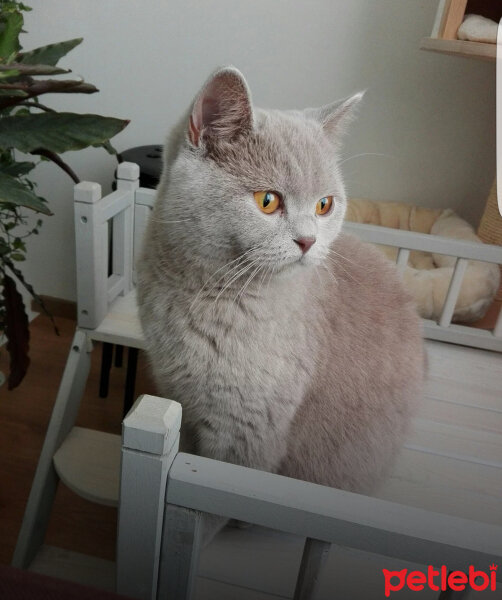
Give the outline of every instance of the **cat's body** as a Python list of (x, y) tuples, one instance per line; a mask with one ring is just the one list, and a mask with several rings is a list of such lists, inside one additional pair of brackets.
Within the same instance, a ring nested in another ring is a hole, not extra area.
[[(423, 380), (423, 350), (419, 323), (412, 301), (403, 290), (396, 271), (377, 251), (347, 235), (339, 235), (346, 203), (336, 159), (337, 145), (331, 137), (351, 108), (347, 103), (323, 112), (272, 112), (252, 110), (247, 89), (239, 73), (229, 68), (214, 75), (197, 100), (183, 134), (166, 152), (167, 161), (139, 267), (139, 304), (150, 360), (160, 394), (182, 403), (185, 448), (209, 457), (355, 491), (368, 491), (380, 478), (400, 445)], [(259, 211), (252, 195), (258, 190), (275, 190), (281, 199), (280, 209), (269, 215)], [(316, 202), (331, 193), (334, 202), (327, 216), (316, 215)], [(305, 250), (302, 239), (316, 242)]]

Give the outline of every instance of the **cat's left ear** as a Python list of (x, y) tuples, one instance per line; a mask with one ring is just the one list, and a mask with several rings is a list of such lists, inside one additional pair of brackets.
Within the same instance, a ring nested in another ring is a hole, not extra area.
[(305, 113), (307, 117), (312, 118), (320, 122), (328, 135), (334, 142), (338, 144), (347, 132), (349, 126), (355, 118), (357, 113), (357, 108), (366, 92), (362, 91), (350, 97), (315, 109), (307, 109)]
[(251, 130), (253, 125), (253, 116), (250, 93), (246, 82), (240, 71), (233, 67), (225, 67), (215, 72), (208, 80), (195, 100), (190, 117), (188, 129), (188, 137), (191, 144), (196, 147), (201, 146), (206, 139), (214, 138), (223, 139), (229, 141), (240, 134)]

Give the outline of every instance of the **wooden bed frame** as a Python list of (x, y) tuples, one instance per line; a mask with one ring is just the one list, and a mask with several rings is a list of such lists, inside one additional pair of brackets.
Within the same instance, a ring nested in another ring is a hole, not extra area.
[[(502, 395), (502, 315), (491, 331), (450, 324), (454, 307), (468, 260), (479, 260), (502, 264), (502, 248), (374, 226), (346, 223), (345, 229), (367, 241), (399, 247), (397, 267), (405, 266), (410, 250), (423, 250), (457, 256), (457, 263), (439, 322), (424, 321), (430, 367), (425, 397), (411, 434), (389, 477), (373, 498), (350, 493), (177, 452), (182, 408), (170, 400), (148, 396), (140, 397), (124, 421), (122, 437), (73, 427), (88, 373), (94, 340), (142, 349), (144, 345), (135, 302), (133, 266), (156, 192), (138, 187), (139, 168), (130, 162), (119, 165), (117, 191), (102, 197), (99, 184), (86, 182), (75, 186), (75, 220), (77, 252), (78, 324), (36, 472), (12, 563), (23, 568), (40, 563), (46, 529), (59, 479), (87, 500), (120, 507), (117, 561), (117, 591), (136, 598), (190, 598), (196, 581), (202, 513), (213, 513), (285, 532), (286, 538), (258, 529), (264, 544), (275, 548), (277, 557), (296, 544), (298, 576), (281, 588), (231, 579), (239, 569), (232, 567), (236, 552), (227, 543), (217, 568), (227, 563), (229, 573), (218, 582), (233, 591), (213, 597), (266, 598), (289, 597), (302, 598), (325, 597), (329, 569), (321, 571), (332, 544), (368, 556), (380, 556), (394, 565), (396, 560), (422, 565), (447, 565), (450, 570), (465, 570), (471, 563), (481, 570), (502, 562)], [(199, 588), (217, 579), (206, 560), (198, 577)], [(113, 273), (109, 275), (109, 221), (113, 222)], [(218, 551), (218, 539), (204, 552)]]

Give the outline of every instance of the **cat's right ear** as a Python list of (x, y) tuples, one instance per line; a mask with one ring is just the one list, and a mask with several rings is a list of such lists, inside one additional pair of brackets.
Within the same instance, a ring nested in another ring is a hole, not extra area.
[(229, 141), (241, 134), (251, 130), (253, 126), (253, 116), (250, 93), (246, 82), (241, 72), (232, 67), (226, 67), (215, 72), (206, 83), (197, 97), (194, 103), (189, 120), (188, 129), (188, 141), (195, 147), (200, 147), (207, 138), (219, 138)]

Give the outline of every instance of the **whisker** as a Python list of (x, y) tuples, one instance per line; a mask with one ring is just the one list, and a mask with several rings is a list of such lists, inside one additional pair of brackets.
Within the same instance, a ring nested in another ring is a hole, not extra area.
[(150, 220), (154, 222), (163, 224), (176, 223), (191, 221), (194, 219), (192, 218), (183, 219), (175, 220), (168, 220), (158, 219), (150, 216)]
[(251, 263), (240, 269), (220, 291), (216, 297), (213, 304), (215, 304), (227, 288), (242, 275), (244, 274), (260, 260), (255, 258)]
[(356, 283), (360, 284), (361, 282), (356, 278), (339, 262), (334, 258), (329, 256), (324, 257), (330, 262), (337, 268), (341, 268), (350, 279)]
[(234, 299), (234, 302), (240, 301), (242, 298), (246, 289), (249, 285), (255, 276), (260, 270), (263, 266), (264, 265), (258, 265), (258, 267), (253, 271), (251, 275), (247, 280)]
[(358, 263), (356, 263), (345, 256), (337, 252), (333, 249), (332, 248), (328, 248), (328, 252), (348, 262), (348, 263), (356, 265)]
[(236, 258), (230, 261), (218, 269), (208, 278), (199, 291), (194, 299), (191, 304), (190, 309), (191, 311), (193, 309), (197, 300), (211, 280), (223, 269), (235, 263), (233, 267), (229, 268), (212, 286), (208, 291), (207, 289), (207, 296), (216, 287), (221, 280), (229, 275), (238, 268), (244, 263), (248, 255), (253, 252), (259, 248), (259, 246), (254, 246)]
[(363, 153), (355, 155), (352, 156), (345, 159), (338, 163), (338, 166), (340, 166), (347, 162), (356, 158), (367, 156), (377, 156), (395, 159), (397, 159), (397, 157), (396, 156), (383, 153), (379, 153), (367, 152), (368, 153)]

